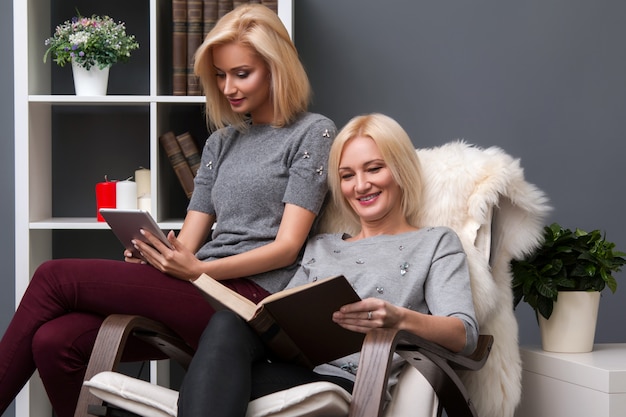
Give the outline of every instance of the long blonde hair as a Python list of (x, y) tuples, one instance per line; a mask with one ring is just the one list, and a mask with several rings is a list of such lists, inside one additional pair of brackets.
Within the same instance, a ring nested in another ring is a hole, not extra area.
[(245, 116), (234, 112), (222, 92), (218, 89), (212, 53), (214, 47), (235, 42), (253, 49), (264, 61), (271, 75), (270, 93), (274, 109), (274, 126), (281, 127), (294, 121), (298, 114), (307, 110), (311, 95), (311, 89), (308, 77), (300, 60), (296, 49), (284, 25), (275, 13), (265, 6), (258, 4), (243, 4), (222, 17), (207, 35), (204, 41), (195, 53), (194, 72), (199, 77), (207, 100), (207, 123), (213, 127), (220, 128), (230, 124), (241, 130), (246, 127)]
[(329, 156), (328, 182), (332, 197), (332, 203), (339, 215), (343, 216), (345, 223), (357, 228), (360, 224), (358, 217), (342, 194), (340, 181), (339, 166), (343, 150), (348, 141), (357, 137), (369, 137), (375, 142), (395, 181), (402, 191), (401, 205), (403, 214), (409, 223), (414, 226), (418, 226), (419, 211), (422, 200), (422, 180), (421, 167), (414, 146), (405, 130), (391, 117), (377, 113), (354, 117), (343, 127), (336, 137), (332, 145)]

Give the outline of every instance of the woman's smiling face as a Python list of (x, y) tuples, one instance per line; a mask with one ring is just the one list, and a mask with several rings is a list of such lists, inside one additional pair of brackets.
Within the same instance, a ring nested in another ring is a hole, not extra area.
[(345, 145), (342, 152), (339, 165), (339, 174), (342, 193), (362, 222), (371, 223), (380, 223), (388, 220), (393, 221), (403, 217), (401, 206), (402, 190), (396, 182), (391, 171), (382, 156), (379, 149), (374, 140), (369, 137), (358, 136), (349, 140)]

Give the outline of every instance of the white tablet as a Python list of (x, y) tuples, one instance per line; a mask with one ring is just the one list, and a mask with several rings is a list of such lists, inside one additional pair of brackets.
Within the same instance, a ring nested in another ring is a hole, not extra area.
[(136, 258), (143, 259), (142, 257), (132, 244), (132, 240), (140, 240), (149, 243), (144, 236), (140, 233), (140, 229), (147, 230), (155, 236), (168, 247), (173, 247), (148, 211), (136, 209), (116, 209), (100, 208), (100, 212), (124, 247), (132, 252)]

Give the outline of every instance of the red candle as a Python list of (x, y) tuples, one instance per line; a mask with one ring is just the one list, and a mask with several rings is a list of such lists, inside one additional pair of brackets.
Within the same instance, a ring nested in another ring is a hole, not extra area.
[(110, 181), (105, 177), (105, 182), (97, 183), (95, 188), (96, 194), (97, 216), (97, 221), (101, 222), (105, 221), (99, 212), (100, 208), (116, 208), (116, 181)]

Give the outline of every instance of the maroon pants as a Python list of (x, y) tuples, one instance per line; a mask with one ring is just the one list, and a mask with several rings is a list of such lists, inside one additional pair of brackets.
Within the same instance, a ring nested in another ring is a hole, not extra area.
[[(63, 259), (45, 262), (36, 271), (0, 343), (0, 415), (4, 412), (37, 368), (57, 417), (72, 417), (74, 412), (86, 368), (100, 324), (108, 314), (136, 314), (160, 321), (169, 326), (195, 348), (201, 335), (213, 312), (198, 290), (191, 283), (173, 278), (148, 265), (135, 264), (108, 260)], [(269, 294), (251, 281), (243, 279), (223, 281), (227, 285), (256, 303)], [(129, 361), (155, 359), (159, 354), (137, 341), (128, 345), (122, 360)]]

